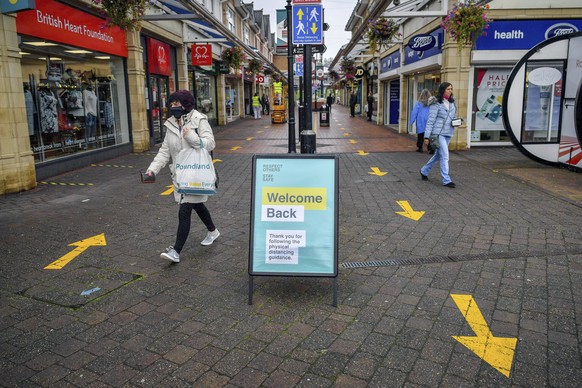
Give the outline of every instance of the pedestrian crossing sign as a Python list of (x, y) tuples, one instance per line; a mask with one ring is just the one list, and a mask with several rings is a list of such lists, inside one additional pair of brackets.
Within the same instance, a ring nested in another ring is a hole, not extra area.
[(293, 5), (292, 10), (292, 17), (293, 21), (292, 26), (293, 32), (292, 34), (293, 44), (309, 44), (311, 45), (323, 43), (323, 19), (322, 4), (304, 4), (302, 5)]

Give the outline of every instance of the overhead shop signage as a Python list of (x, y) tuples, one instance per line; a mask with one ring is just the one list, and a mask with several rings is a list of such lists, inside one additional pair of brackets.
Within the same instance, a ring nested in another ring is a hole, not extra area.
[(397, 51), (381, 59), (380, 68), (380, 73), (384, 73), (399, 68), (401, 64), (400, 51)]
[(148, 60), (148, 68), (150, 73), (155, 74), (170, 76), (171, 74), (170, 49), (170, 45), (157, 40), (152, 38), (147, 38)]
[(124, 57), (128, 56), (126, 33), (118, 27), (112, 26), (104, 27), (105, 20), (52, 0), (37, 1), (35, 10), (26, 11), (18, 13), (16, 19), (16, 25), (18, 33), (100, 52)]
[(529, 50), (537, 44), (554, 37), (582, 31), (582, 19), (553, 19), (551, 20), (511, 20), (495, 21), (491, 22), (487, 30), (487, 35), (479, 37), (476, 41), (475, 50)]
[(191, 52), (192, 64), (194, 66), (212, 66), (212, 44), (193, 44), (191, 48)]
[[(410, 43), (404, 47), (404, 63), (408, 65), (422, 60), (442, 53), (443, 36), (443, 32), (442, 28), (440, 28), (428, 34), (424, 34), (420, 35), (422, 41), (427, 41), (428, 43), (429, 35), (434, 40), (434, 44), (429, 48), (423, 47), (419, 43), (418, 47), (412, 48), (410, 47)], [(416, 46), (413, 43), (412, 46)]]
[(417, 51), (426, 51), (432, 48), (436, 45), (437, 41), (436, 37), (430, 34), (419, 34), (410, 38), (407, 46), (411, 49)]
[(3, 14), (18, 12), (28, 10), (35, 9), (35, 0), (0, 0), (0, 9)]

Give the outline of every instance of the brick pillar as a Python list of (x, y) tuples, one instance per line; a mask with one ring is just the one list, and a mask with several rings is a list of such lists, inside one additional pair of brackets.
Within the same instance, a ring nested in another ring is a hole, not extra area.
[(146, 93), (145, 66), (143, 58), (143, 49), (140, 43), (140, 35), (139, 31), (128, 31), (127, 35), (128, 55), (127, 61), (128, 75), (127, 79), (131, 104), (130, 108), (132, 124), (133, 148), (133, 152), (144, 152), (150, 150), (150, 139), (148, 127), (146, 105)]
[(26, 115), (22, 73), (15, 20), (14, 16), (0, 14), (0, 195), (8, 193), (18, 192), (31, 189), (36, 187), (35, 165), (30, 143)]

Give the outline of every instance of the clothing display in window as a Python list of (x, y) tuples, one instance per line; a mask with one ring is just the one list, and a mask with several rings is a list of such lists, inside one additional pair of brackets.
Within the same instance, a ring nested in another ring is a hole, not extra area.
[(104, 104), (103, 113), (103, 126), (104, 124), (107, 129), (109, 129), (113, 126), (114, 122), (114, 118), (113, 109), (111, 102), (107, 102)]
[(81, 91), (75, 90), (65, 90), (60, 96), (64, 106), (67, 110), (67, 114), (72, 115), (78, 117), (85, 115), (85, 111), (83, 105), (83, 96)]
[(41, 90), (39, 94), (40, 98), (40, 109), (41, 129), (43, 133), (53, 133), (58, 132), (57, 107), (57, 99), (50, 90)]
[(30, 90), (25, 90), (25, 104), (27, 116), (27, 122), (29, 131), (29, 135), (34, 135), (35, 130), (34, 129), (34, 114), (36, 114), (36, 105), (35, 107), (33, 96)]
[(87, 87), (82, 93), (86, 116), (85, 123), (86, 138), (93, 138), (96, 136), (96, 132), (97, 104), (98, 100), (96, 95), (93, 91), (91, 87)]

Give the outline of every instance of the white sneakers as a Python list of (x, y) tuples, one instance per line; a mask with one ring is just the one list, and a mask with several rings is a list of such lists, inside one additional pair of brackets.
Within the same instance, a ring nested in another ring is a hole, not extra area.
[[(169, 247), (165, 249), (167, 250), (159, 255), (163, 259), (169, 260), (175, 263), (180, 263), (180, 256), (172, 246)], [(213, 232), (208, 232), (206, 236), (202, 242), (201, 240), (201, 245), (206, 246), (210, 245), (220, 236), (220, 232), (216, 228)]]
[(220, 235), (220, 231), (219, 233), (218, 229), (213, 230), (215, 231), (210, 232), (209, 231), (203, 241), (201, 241), (201, 245), (206, 246), (211, 245)]
[(176, 252), (172, 246), (171, 246), (166, 249), (166, 252), (162, 252), (160, 255), (161, 258), (172, 261), (172, 262), (176, 263), (180, 262), (180, 255)]

